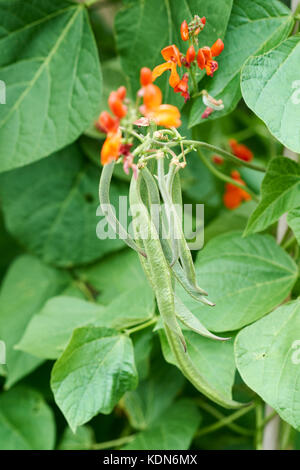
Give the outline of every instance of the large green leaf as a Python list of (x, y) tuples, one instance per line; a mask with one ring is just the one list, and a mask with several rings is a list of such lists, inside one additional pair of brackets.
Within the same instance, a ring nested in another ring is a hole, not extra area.
[(152, 423), (156, 421), (164, 411), (171, 404), (183, 385), (184, 379), (182, 375), (176, 368), (157, 360), (152, 364), (150, 377), (140, 383), (137, 389), (126, 393), (123, 400), (125, 409), (131, 424), (134, 428), (142, 430), (151, 427)]
[[(201, 44), (211, 46), (218, 37), (224, 37), (232, 5), (232, 0), (220, 0), (212, 3), (205, 0), (185, 0), (178, 2), (178, 0), (135, 0), (130, 3), (117, 14), (115, 23), (117, 46), (121, 59), (121, 63), (124, 71), (129, 78), (133, 91), (137, 91), (139, 87), (139, 70), (145, 66), (152, 68), (163, 62), (160, 51), (168, 45), (175, 44), (185, 53), (187, 46), (180, 38), (180, 25), (185, 18), (189, 22), (195, 14), (207, 17), (207, 23), (200, 36)], [(158, 83), (165, 84), (164, 101), (168, 102), (174, 98), (174, 94), (167, 81), (167, 75)], [(178, 103), (183, 104), (183, 100), (179, 96)]]
[(37, 259), (31, 256), (26, 255), (18, 258), (11, 266), (3, 282), (0, 294), (0, 339), (6, 342), (7, 364), (7, 376), (6, 387), (9, 387), (37, 367), (42, 361), (26, 353), (14, 349), (14, 346), (18, 343), (22, 336), (27, 325), (33, 316), (42, 306), (46, 300), (60, 292), (69, 282), (69, 275), (44, 265)]
[[(241, 97), (240, 84), (240, 72), (243, 65), (249, 56), (258, 54), (266, 51), (274, 47), (288, 35), (293, 25), (293, 21), (290, 10), (278, 0), (251, 0), (234, 0), (232, 11), (224, 41), (225, 45), (224, 50), (218, 59), (219, 65), (219, 69), (213, 78), (207, 77), (201, 84), (201, 88), (207, 89), (210, 94), (218, 99), (222, 99), (225, 107), (224, 111), (213, 113), (209, 119), (216, 119), (232, 111), (236, 106)], [(204, 105), (200, 97), (195, 102), (192, 108), (190, 119), (190, 125), (191, 127), (203, 122), (201, 116), (204, 110)], [(260, 74), (257, 79), (260, 80)]]
[(272, 236), (266, 235), (252, 235), (243, 239), (240, 232), (230, 232), (212, 239), (198, 256), (196, 262), (197, 281), (208, 292), (210, 297), (217, 305), (213, 308), (202, 305), (196, 302), (180, 290), (182, 299), (190, 309), (209, 330), (220, 332), (235, 330), (256, 320), (270, 311), (286, 298), (290, 292), (297, 278), (298, 272), (297, 266), (289, 255), (280, 247), (276, 243)]
[(125, 392), (136, 387), (137, 379), (132, 343), (129, 337), (125, 335), (120, 335), (117, 331), (105, 328), (84, 327), (75, 330), (68, 346), (53, 368), (51, 379), (51, 385), (56, 402), (66, 418), (73, 431), (79, 426), (87, 422), (98, 413), (109, 414)]
[[(206, 338), (190, 330), (183, 328), (183, 331), (187, 346), (187, 351), (192, 361), (205, 381), (207, 386), (225, 402), (232, 401), (232, 389), (236, 369), (234, 359), (233, 344), (233, 340), (221, 342)], [(175, 365), (180, 368), (169, 346), (164, 330), (160, 328), (159, 332), (164, 356), (167, 362)]]
[(38, 314), (34, 315), (28, 325), (20, 341), (16, 347), (18, 349), (44, 359), (57, 359), (61, 354), (71, 338), (74, 329), (90, 324), (94, 324), (101, 319), (104, 308), (99, 305), (79, 299), (65, 296), (59, 296), (49, 300)]
[(250, 58), (244, 66), (241, 78), (241, 85), (243, 97), (246, 103), (266, 124), (273, 135), (283, 144), (295, 152), (300, 153), (300, 108), (299, 89), (300, 85), (298, 68), (296, 64), (300, 63), (300, 33), (281, 43), (278, 47), (266, 54)]
[[(77, 146), (74, 144), (60, 151), (48, 158), (29, 166), (5, 173), (0, 176), (0, 193), (7, 228), (16, 238), (32, 252), (38, 255), (43, 261), (60, 266), (68, 267), (93, 261), (107, 253), (118, 249), (125, 244), (121, 239), (111, 239), (99, 240), (96, 235), (96, 228), (100, 218), (96, 216), (96, 210), (99, 205), (98, 190), (100, 171), (92, 164), (87, 162), (82, 156)], [(112, 182), (111, 193), (111, 203), (117, 206), (119, 194), (127, 194), (127, 187), (118, 182), (118, 186)]]
[(287, 219), (288, 224), (292, 229), (294, 233), (299, 245), (300, 245), (300, 207), (290, 211), (288, 214)]
[(95, 439), (93, 429), (88, 426), (82, 426), (78, 427), (76, 433), (73, 433), (71, 429), (67, 427), (64, 433), (61, 441), (58, 448), (60, 450), (86, 450), (91, 449)]
[(200, 416), (196, 406), (193, 402), (183, 399), (172, 405), (154, 422), (150, 428), (138, 434), (134, 440), (123, 448), (125, 450), (184, 450), (189, 448), (194, 435), (200, 422)]
[(280, 307), (266, 317), (241, 331), (236, 339), (235, 348), (236, 361), (238, 369), (244, 381), (251, 388), (279, 413), (282, 418), (300, 431), (300, 399), (299, 395), (300, 373), (300, 299)]
[(39, 393), (24, 386), (17, 386), (17, 387), (0, 395), (0, 450), (52, 450), (55, 442), (55, 422), (52, 412)]
[(144, 289), (148, 286), (148, 282), (146, 278), (140, 262), (137, 253), (132, 250), (127, 249), (108, 256), (91, 266), (77, 269), (77, 274), (82, 281), (91, 285), (97, 294), (98, 292), (97, 301), (103, 304), (108, 304), (121, 294), (139, 285)]
[(280, 157), (275, 159), (271, 160), (261, 187), (261, 201), (251, 216), (246, 227), (245, 234), (264, 230), (270, 225), (278, 220), (281, 215), (290, 210), (300, 205), (300, 165), (288, 158)]
[(65, 296), (61, 296), (50, 299), (39, 313), (33, 316), (16, 348), (41, 358), (50, 359), (54, 359), (58, 358), (71, 338), (73, 330), (83, 326), (90, 325), (104, 326), (123, 329), (150, 319), (153, 315), (155, 310), (154, 297), (150, 287), (145, 291), (133, 289), (120, 295), (109, 305), (105, 307), (97, 304), (76, 298)]
[(0, 172), (25, 165), (44, 157), (75, 140), (97, 115), (100, 106), (101, 76), (97, 50), (85, 7), (77, 3), (72, 3), (66, 0), (32, 0), (26, 3), (22, 0), (1, 0), (1, 24), (0, 45), (2, 52), (0, 61), (1, 79), (6, 83), (7, 104), (0, 107)]

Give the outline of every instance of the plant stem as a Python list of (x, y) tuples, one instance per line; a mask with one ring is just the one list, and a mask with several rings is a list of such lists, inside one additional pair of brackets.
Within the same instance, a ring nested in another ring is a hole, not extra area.
[(260, 401), (256, 404), (256, 434), (255, 438), (256, 444), (256, 450), (262, 450), (263, 446), (263, 403), (264, 402)]
[(128, 443), (132, 442), (132, 441), (135, 437), (135, 435), (131, 435), (129, 436), (125, 436), (118, 439), (113, 440), (105, 442), (93, 444), (90, 448), (92, 450), (99, 450), (112, 448), (119, 447)]
[(198, 437), (202, 436), (216, 431), (221, 428), (231, 423), (237, 419), (243, 416), (255, 408), (256, 404), (252, 404), (246, 408), (243, 408), (228, 416), (226, 416), (219, 421), (203, 428), (199, 430), (195, 437)]
[[(216, 419), (221, 420), (227, 417), (227, 416), (222, 413), (218, 410), (208, 403), (201, 399), (196, 399), (195, 402), (198, 406), (216, 418)], [(248, 436), (253, 436), (254, 432), (254, 430), (249, 430), (233, 422), (230, 422), (225, 425), (233, 431), (241, 435)]]
[(202, 153), (198, 151), (198, 154), (202, 161), (211, 172), (218, 178), (226, 182), (234, 185), (245, 191), (250, 194), (253, 199), (258, 203), (259, 199), (257, 195), (250, 189), (245, 185), (243, 185), (239, 183), (235, 180), (226, 175), (215, 168), (214, 165), (209, 162), (207, 158), (206, 159)]
[(190, 145), (196, 147), (201, 147), (206, 149), (214, 153), (216, 153), (222, 156), (226, 159), (233, 162), (234, 163), (239, 166), (244, 166), (252, 169), (257, 171), (266, 172), (265, 168), (261, 167), (261, 166), (244, 161), (240, 159), (226, 151), (218, 147), (212, 145), (205, 142), (202, 142), (190, 140), (182, 140), (183, 145)]
[(286, 250), (292, 246), (297, 240), (295, 236), (292, 236), (292, 237), (285, 241), (285, 243), (283, 243), (282, 247)]
[(154, 317), (148, 321), (130, 329), (125, 330), (125, 334), (130, 335), (132, 335), (131, 334), (144, 329), (156, 323), (158, 319), (158, 317), (154, 316), (156, 317)]

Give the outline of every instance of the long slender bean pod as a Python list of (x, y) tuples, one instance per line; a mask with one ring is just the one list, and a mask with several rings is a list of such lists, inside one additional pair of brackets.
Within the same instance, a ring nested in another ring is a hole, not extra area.
[(140, 249), (124, 227), (121, 224), (116, 217), (114, 212), (111, 207), (109, 192), (111, 180), (114, 168), (115, 162), (111, 162), (111, 163), (104, 165), (101, 175), (99, 187), (99, 198), (102, 211), (105, 216), (107, 221), (110, 225), (129, 247), (140, 253), (143, 257), (146, 254), (142, 251)]

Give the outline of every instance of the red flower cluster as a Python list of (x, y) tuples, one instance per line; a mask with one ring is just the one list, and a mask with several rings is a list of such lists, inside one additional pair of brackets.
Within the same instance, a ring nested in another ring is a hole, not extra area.
[[(223, 199), (224, 200), (224, 204), (227, 208), (231, 210), (235, 209), (240, 206), (243, 201), (247, 201), (251, 199), (251, 196), (244, 190), (238, 187), (231, 183), (226, 183), (225, 192)], [(231, 178), (243, 185), (245, 185), (244, 181), (242, 180), (238, 171), (235, 170), (231, 172)]]
[(246, 146), (242, 144), (240, 144), (234, 139), (230, 139), (229, 143), (233, 154), (238, 158), (247, 162), (250, 162), (253, 158), (253, 152)]
[(147, 118), (155, 121), (157, 125), (167, 127), (178, 127), (181, 125), (179, 109), (172, 105), (162, 104), (162, 94), (160, 88), (152, 83), (152, 73), (150, 69), (142, 67), (140, 75), (141, 89), (139, 94), (143, 99), (143, 104), (140, 108), (141, 113)]
[(165, 62), (155, 67), (152, 73), (152, 80), (154, 81), (167, 70), (171, 71), (169, 82), (175, 93), (181, 93), (186, 102), (190, 97), (188, 89), (189, 73), (185, 73), (181, 79), (177, 71), (177, 66), (180, 67), (183, 65), (189, 69), (192, 67), (197, 55), (197, 62), (198, 66), (201, 70), (205, 69), (208, 76), (212, 76), (218, 68), (218, 62), (214, 59), (221, 54), (224, 48), (223, 40), (219, 39), (215, 42), (211, 48), (207, 46), (200, 48), (196, 55), (195, 45), (198, 44), (196, 37), (204, 27), (206, 23), (206, 18), (204, 17), (195, 16), (189, 25), (185, 19), (181, 26), (181, 36), (184, 41), (191, 40), (194, 42), (189, 47), (185, 55), (180, 52), (177, 46), (173, 44), (162, 49), (161, 53), (165, 61)]
[(107, 134), (106, 139), (102, 147), (101, 154), (101, 161), (102, 165), (109, 163), (114, 160), (117, 160), (121, 154), (120, 150), (121, 148), (122, 134), (119, 125), (121, 119), (127, 115), (127, 108), (124, 102), (126, 95), (126, 88), (122, 86), (116, 91), (112, 91), (109, 97), (108, 102), (110, 108), (115, 117), (112, 117), (107, 111), (103, 111), (100, 115), (96, 126), (99, 130)]

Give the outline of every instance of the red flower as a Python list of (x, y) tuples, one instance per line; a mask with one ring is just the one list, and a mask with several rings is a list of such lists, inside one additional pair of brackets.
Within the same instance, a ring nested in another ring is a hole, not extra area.
[(197, 56), (197, 62), (200, 69), (203, 70), (205, 67), (207, 75), (213, 76), (214, 72), (218, 69), (218, 62), (213, 59), (221, 54), (224, 48), (224, 44), (222, 40), (218, 39), (211, 48), (206, 46), (199, 49)]
[[(122, 119), (127, 113), (127, 107), (123, 104), (123, 100), (121, 99), (119, 95), (121, 94), (118, 89), (118, 91), (112, 91), (110, 94), (108, 101), (109, 106), (114, 115), (120, 119)], [(124, 91), (121, 92), (124, 93)]]
[(108, 164), (109, 163), (114, 160), (118, 160), (120, 153), (121, 142), (122, 136), (121, 132), (119, 129), (115, 132), (109, 132), (105, 141), (102, 147), (101, 154), (101, 161), (102, 165)]
[(180, 118), (180, 113), (177, 107), (170, 105), (166, 104), (162, 104), (162, 94), (160, 88), (150, 82), (150, 77), (149, 70), (151, 74), (150, 69), (143, 68), (141, 71), (140, 78), (142, 86), (141, 94), (143, 97), (143, 105), (140, 109), (141, 112), (146, 118), (154, 120), (158, 125), (166, 127), (179, 127), (181, 123)]
[(186, 20), (184, 20), (181, 25), (181, 30), (180, 28), (181, 36), (181, 37), (183, 41), (187, 41), (189, 38), (189, 33), (188, 24)]
[[(225, 189), (225, 193), (223, 198), (224, 204), (228, 209), (232, 210), (240, 206), (243, 201), (247, 201), (251, 199), (251, 196), (244, 190), (238, 187), (231, 183), (226, 183)], [(244, 181), (242, 180), (238, 171), (235, 170), (231, 172), (231, 177), (239, 183), (245, 185)]]
[(188, 64), (190, 64), (194, 61), (196, 56), (196, 52), (194, 47), (192, 44), (188, 49), (186, 55), (186, 60)]
[(170, 45), (172, 46), (168, 46), (161, 51), (161, 53), (166, 62), (155, 67), (152, 72), (152, 80), (153, 82), (167, 70), (171, 70), (169, 82), (171, 87), (173, 88), (180, 82), (180, 78), (177, 72), (177, 65), (181, 67), (180, 53), (178, 49), (175, 45)]
[(250, 162), (253, 158), (253, 152), (246, 146), (242, 144), (238, 144), (238, 142), (234, 139), (230, 139), (229, 142), (233, 154), (238, 158), (247, 162)]
[(221, 165), (225, 162), (224, 161), (223, 157), (222, 157), (218, 155), (213, 155), (212, 159), (215, 164), (217, 165)]
[(118, 128), (119, 124), (119, 120), (115, 118), (112, 117), (107, 111), (103, 111), (100, 115), (98, 120), (95, 125), (96, 125), (97, 129), (104, 133), (115, 132)]
[(184, 97), (185, 101), (185, 102), (190, 99), (190, 96), (188, 90), (188, 83), (189, 77), (187, 73), (185, 73), (179, 83), (175, 86), (174, 91), (174, 92), (179, 93)]

